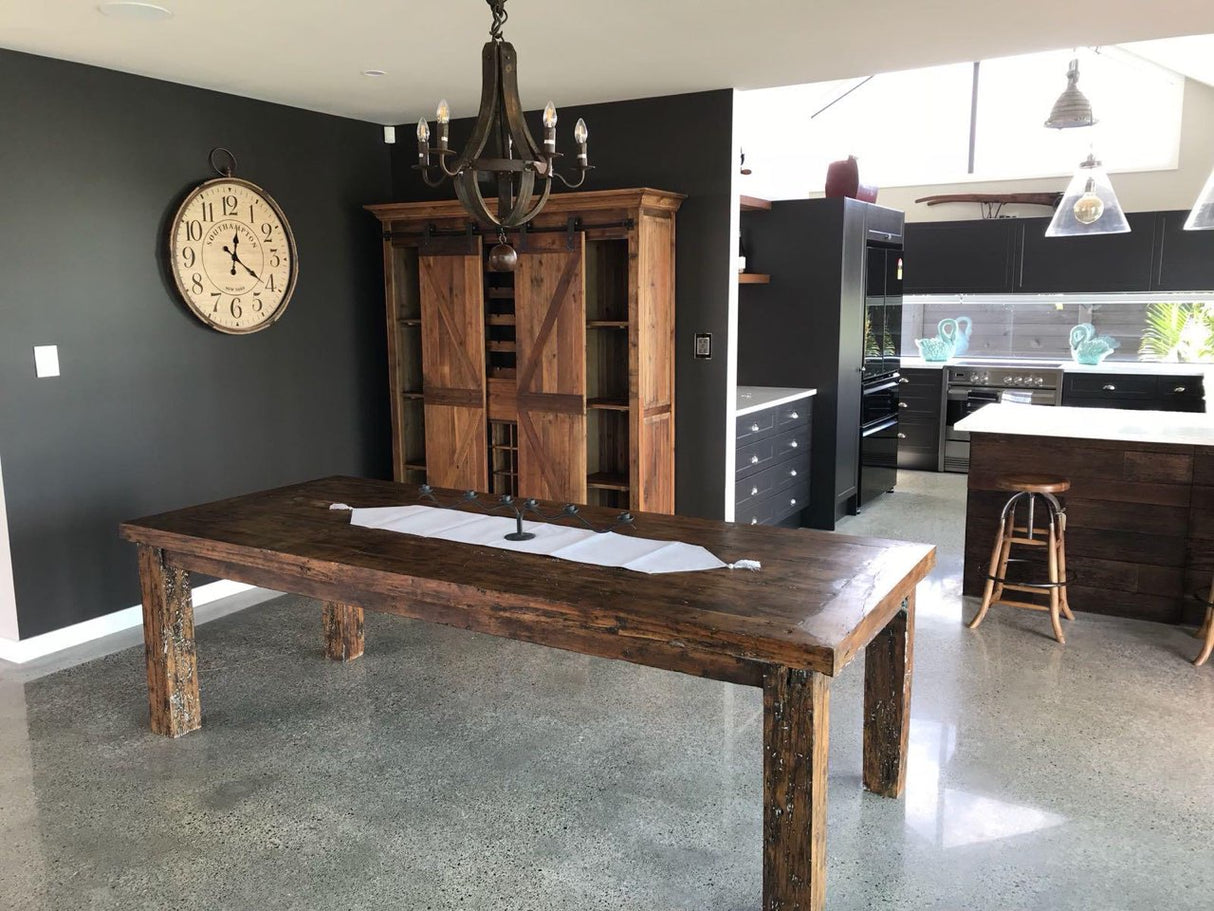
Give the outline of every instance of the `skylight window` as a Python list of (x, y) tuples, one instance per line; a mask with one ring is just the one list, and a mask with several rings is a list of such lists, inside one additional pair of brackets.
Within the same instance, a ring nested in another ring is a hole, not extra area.
[[(1068, 176), (1092, 147), (1111, 172), (1170, 169), (1177, 167), (1184, 82), (1181, 76), (1117, 48), (1061, 51), (877, 75), (873, 77), (738, 93), (737, 135), (755, 175), (747, 179), (747, 192), (777, 198), (794, 198), (821, 191), (829, 163), (853, 155), (860, 159), (862, 181), (886, 187), (961, 183), (970, 180), (1000, 180)], [(1057, 131), (1043, 127), (1052, 103), (1064, 86), (1068, 60), (1080, 57), (1080, 88), (1091, 99), (1099, 124), (1092, 128)]]

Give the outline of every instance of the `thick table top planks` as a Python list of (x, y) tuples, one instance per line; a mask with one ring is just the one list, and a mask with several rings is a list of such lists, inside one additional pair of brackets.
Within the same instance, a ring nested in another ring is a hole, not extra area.
[[(365, 507), (419, 504), (416, 486), (336, 476), (123, 523), (121, 533), (126, 539), (165, 550), (167, 563), (193, 571), (336, 602), (751, 685), (761, 685), (763, 665), (776, 664), (834, 676), (891, 620), (906, 596), (934, 565), (934, 548), (924, 545), (644, 513), (636, 514), (635, 535), (700, 544), (727, 563), (748, 557), (762, 561), (762, 571), (715, 570), (706, 572), (650, 575), (349, 525), (349, 512), (328, 509), (333, 502)], [(581, 512), (591, 521), (608, 526), (619, 511), (586, 507)]]

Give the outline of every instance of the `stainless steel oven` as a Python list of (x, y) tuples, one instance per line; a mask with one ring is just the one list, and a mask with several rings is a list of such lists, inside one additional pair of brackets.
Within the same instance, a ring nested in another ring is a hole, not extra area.
[(1059, 367), (1050, 366), (1034, 367), (1008, 362), (963, 362), (948, 368), (947, 381), (943, 462), (945, 471), (966, 472), (969, 466), (970, 446), (968, 433), (956, 429), (955, 425), (964, 418), (989, 404), (1008, 399), (1026, 404), (1055, 406), (1060, 404), (1062, 371)]

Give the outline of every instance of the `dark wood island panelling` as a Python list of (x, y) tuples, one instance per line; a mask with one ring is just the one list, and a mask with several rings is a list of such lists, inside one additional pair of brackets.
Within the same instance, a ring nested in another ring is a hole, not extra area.
[[(1198, 623), (1205, 606), (1194, 596), (1208, 592), (1214, 561), (1214, 440), (1210, 446), (1110, 441), (1013, 434), (973, 433), (967, 501), (964, 594), (980, 597), (1000, 511), (1009, 494), (996, 489), (996, 476), (1013, 472), (1050, 474), (1069, 478), (1072, 487), (1064, 499), (1067, 515), (1068, 594), (1073, 609), (1171, 623)], [(1029, 561), (1009, 569), (1009, 577), (1044, 579), (1044, 569)]]

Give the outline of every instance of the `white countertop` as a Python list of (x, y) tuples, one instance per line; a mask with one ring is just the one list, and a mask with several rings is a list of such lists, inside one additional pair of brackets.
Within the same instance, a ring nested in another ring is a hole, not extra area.
[(955, 424), (956, 429), (972, 433), (991, 433), (1077, 439), (1184, 445), (1214, 446), (1214, 415), (1206, 413), (1163, 412), (1062, 406), (1053, 407), (1033, 406), (1001, 403), (986, 406)]
[(741, 416), (790, 402), (816, 395), (817, 389), (779, 387), (737, 386), (737, 415)]
[(971, 357), (967, 355), (944, 362), (928, 362), (916, 357), (901, 357), (901, 367), (908, 369), (941, 369), (952, 366), (967, 366), (962, 361), (985, 360), (993, 363), (1022, 365), (1026, 369), (1037, 367), (1059, 367), (1066, 373), (1122, 374), (1169, 375), (1206, 375), (1214, 382), (1214, 364), (1145, 362), (1133, 361), (1106, 361), (1099, 365), (1092, 366), (1076, 364), (1072, 359), (1047, 358), (991, 357)]

